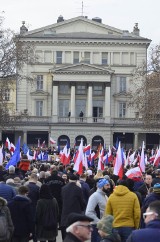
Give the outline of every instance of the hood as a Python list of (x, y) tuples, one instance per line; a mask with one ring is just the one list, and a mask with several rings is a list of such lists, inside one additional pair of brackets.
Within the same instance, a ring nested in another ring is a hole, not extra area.
[(114, 192), (114, 194), (118, 196), (122, 196), (130, 192), (130, 190), (126, 187), (122, 185), (117, 185), (119, 186), (115, 187)]
[(7, 204), (7, 200), (3, 199), (5, 198), (0, 197), (0, 207), (8, 205)]

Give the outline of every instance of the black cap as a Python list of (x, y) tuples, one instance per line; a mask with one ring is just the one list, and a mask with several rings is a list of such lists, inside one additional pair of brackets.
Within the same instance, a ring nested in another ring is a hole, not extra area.
[(67, 225), (69, 226), (74, 223), (78, 221), (86, 221), (91, 222), (94, 220), (92, 218), (87, 216), (83, 214), (74, 213), (70, 213), (68, 217)]

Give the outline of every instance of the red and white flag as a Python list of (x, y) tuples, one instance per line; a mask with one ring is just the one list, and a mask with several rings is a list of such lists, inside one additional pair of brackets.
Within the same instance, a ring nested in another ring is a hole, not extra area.
[(50, 143), (52, 144), (56, 144), (56, 141), (54, 140), (50, 137)]
[(86, 169), (87, 170), (88, 169), (88, 165), (87, 158), (86, 154), (83, 154), (83, 165)]
[(144, 148), (145, 148), (144, 141), (143, 141), (141, 155), (139, 165), (141, 172), (145, 172), (145, 161)]
[(76, 154), (74, 168), (73, 166), (73, 170), (77, 171), (77, 172), (80, 176), (83, 172), (83, 163), (82, 165), (83, 159), (83, 139), (81, 139), (81, 142), (78, 150)]
[(141, 167), (136, 167), (134, 168), (133, 168), (129, 170), (125, 173), (126, 176), (131, 179), (135, 177), (141, 177), (142, 175), (140, 168)]
[(97, 169), (100, 170), (104, 170), (104, 162), (103, 164), (104, 151), (103, 146), (100, 152), (98, 161), (98, 165)]
[(9, 149), (7, 150), (10, 150), (10, 145), (11, 145), (9, 140), (8, 137), (6, 138), (5, 147)]
[(10, 148), (10, 152), (14, 153), (15, 149), (15, 147), (13, 143), (11, 141)]
[(45, 146), (45, 140), (44, 140), (41, 146), (43, 149)]
[(153, 164), (153, 166), (157, 166), (157, 168), (160, 162), (160, 149), (158, 149), (158, 150), (155, 157)]
[(118, 176), (122, 179), (123, 175), (123, 170), (122, 159), (121, 144), (119, 141), (118, 149), (116, 155), (115, 163), (114, 168), (114, 172), (112, 173)]

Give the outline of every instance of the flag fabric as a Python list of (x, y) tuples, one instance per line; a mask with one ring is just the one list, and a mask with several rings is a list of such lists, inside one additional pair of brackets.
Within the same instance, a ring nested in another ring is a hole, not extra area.
[(82, 161), (84, 168), (85, 166), (86, 170), (88, 169), (88, 165), (86, 153), (84, 153), (83, 156), (83, 163)]
[(142, 175), (142, 171), (141, 173), (140, 167), (137, 167), (133, 168), (129, 170), (125, 173), (126, 176), (131, 179), (135, 177), (141, 177)]
[(158, 166), (160, 162), (160, 150), (159, 148), (156, 154), (155, 158), (153, 162), (153, 166), (159, 167)]
[(104, 170), (104, 165), (103, 161), (104, 151), (103, 146), (100, 152), (98, 161), (98, 165), (97, 169), (100, 170)]
[(77, 172), (80, 176), (83, 172), (83, 163), (82, 165), (83, 159), (83, 139), (81, 139), (80, 145), (75, 158), (75, 163), (73, 169), (73, 170), (77, 171)]
[(144, 145), (144, 141), (143, 141), (141, 154), (140, 159), (139, 166), (141, 170), (141, 172), (145, 172), (145, 159), (144, 150), (145, 146)]
[(40, 148), (40, 139), (38, 139), (38, 143), (37, 147)]
[(83, 148), (83, 152), (85, 152), (85, 154), (88, 150), (90, 152), (91, 147), (90, 144), (88, 145)]
[(62, 153), (61, 151), (60, 159), (61, 163), (63, 163), (64, 165), (65, 161), (65, 160), (67, 156), (67, 143), (64, 147)]
[(44, 148), (45, 148), (45, 139), (42, 143), (41, 147)]
[(23, 154), (27, 154), (28, 150), (28, 147), (26, 143), (24, 143), (22, 147)]
[(10, 159), (5, 168), (6, 170), (10, 168), (8, 167), (12, 165), (15, 166), (17, 166), (15, 165), (19, 162), (20, 158), (20, 136), (19, 138), (16, 145), (15, 152), (14, 152), (12, 157)]
[(50, 137), (50, 143), (52, 144), (56, 144), (56, 141)]
[(7, 150), (10, 150), (10, 142), (8, 137), (6, 138), (5, 147), (9, 149)]
[(29, 161), (33, 160), (34, 157), (30, 155), (30, 152), (28, 148), (27, 155)]
[(117, 177), (118, 175), (121, 180), (123, 176), (123, 168), (122, 157), (121, 148), (121, 144), (119, 141), (118, 149), (116, 155), (115, 163), (114, 167), (114, 171), (113, 174), (117, 175)]
[(15, 149), (15, 147), (13, 143), (11, 141), (10, 148), (10, 152), (14, 153)]
[(109, 164), (112, 160), (112, 154), (111, 149), (109, 144), (108, 155), (108, 162)]
[(3, 147), (4, 146), (0, 147), (0, 164), (2, 167), (3, 159)]

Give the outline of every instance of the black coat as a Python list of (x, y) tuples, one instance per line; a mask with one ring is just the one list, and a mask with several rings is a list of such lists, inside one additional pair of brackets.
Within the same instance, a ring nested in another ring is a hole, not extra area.
[(31, 201), (30, 199), (24, 196), (22, 196), (18, 195), (14, 197), (12, 201), (8, 203), (8, 206), (10, 210), (11, 216), (13, 222), (14, 228), (14, 236), (25, 237), (29, 236), (30, 233), (33, 233), (34, 229), (34, 224), (32, 208)]
[(111, 235), (109, 235), (104, 238), (99, 241), (101, 242), (121, 242), (121, 239), (119, 235), (120, 234), (114, 233)]
[[(51, 240), (55, 240), (56, 237), (58, 233), (58, 228), (57, 230), (58, 224), (58, 205), (56, 199), (40, 199), (37, 204), (36, 213), (36, 235), (38, 240), (44, 240), (42, 241)], [(57, 227), (50, 230), (45, 229), (43, 225), (44, 217), (46, 214), (51, 212), (52, 209), (54, 216), (54, 217), (57, 222)]]
[(67, 219), (68, 215), (72, 212), (78, 213), (82, 213), (84, 211), (85, 207), (85, 203), (83, 197), (82, 189), (81, 188), (77, 186), (75, 182), (70, 182), (62, 188), (62, 211), (61, 222), (61, 226), (67, 227)]

